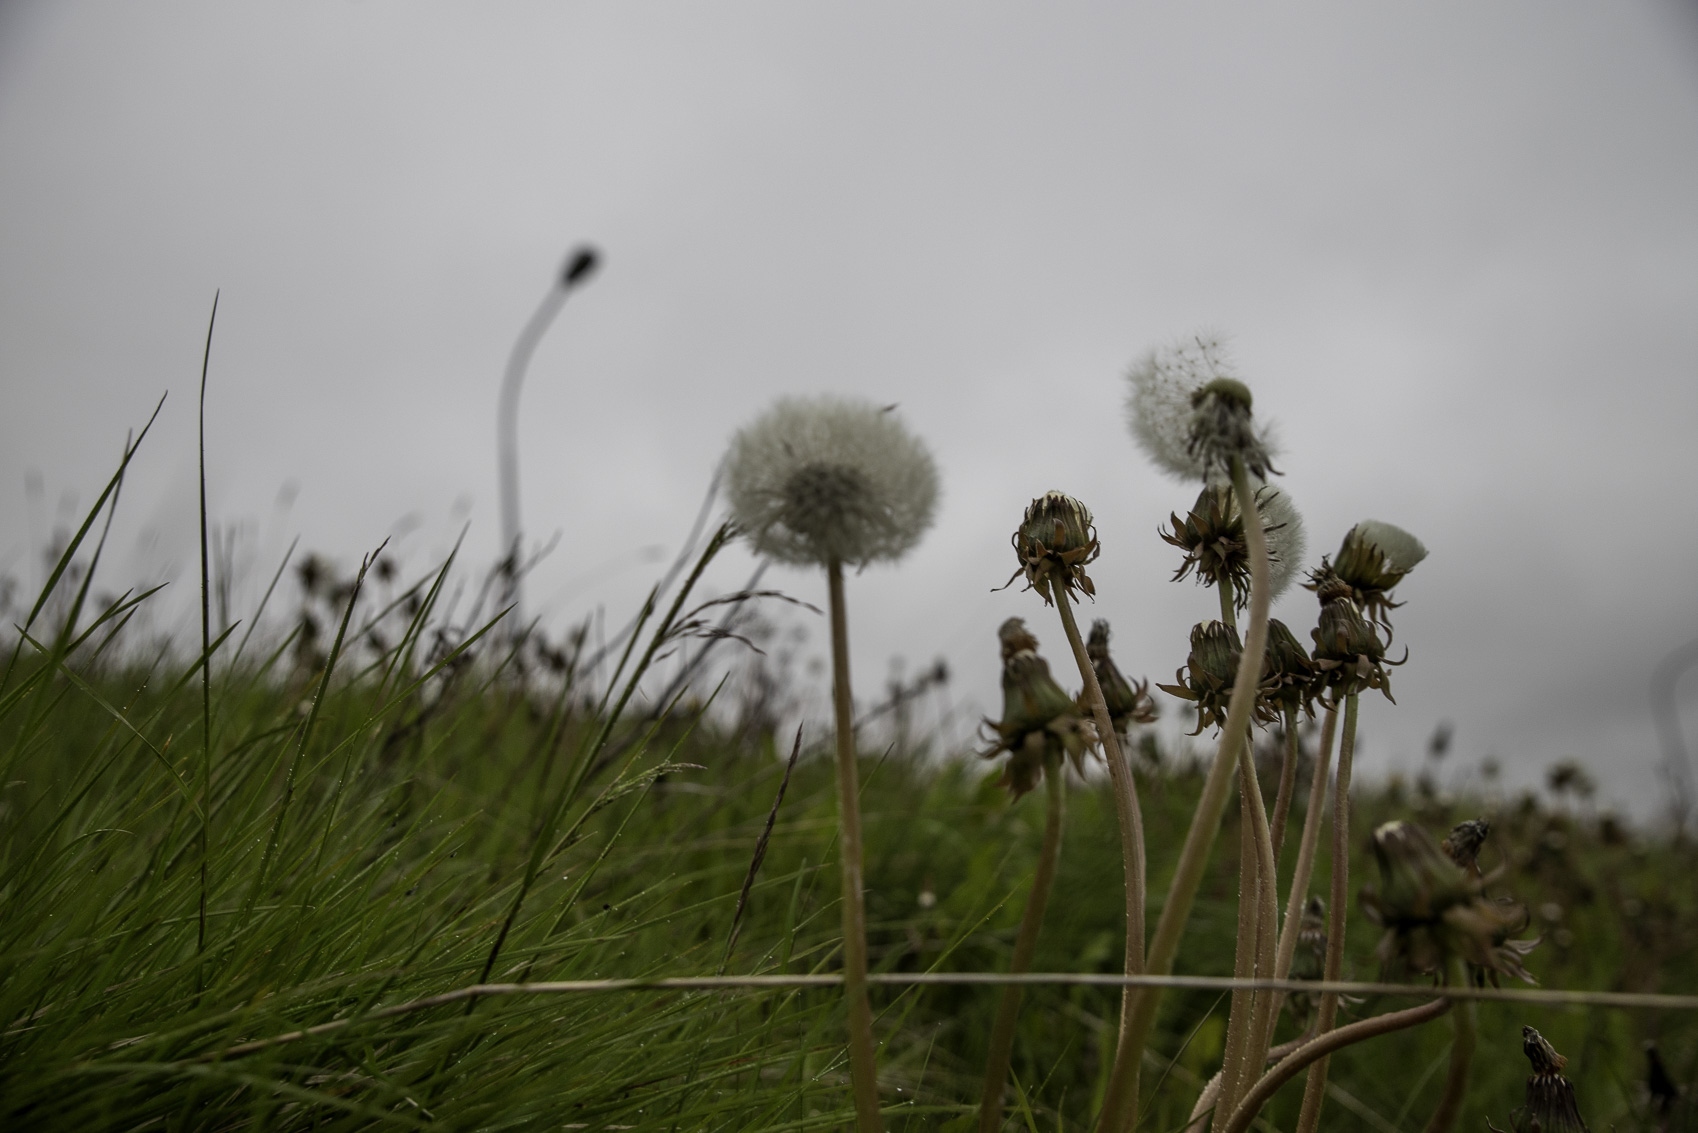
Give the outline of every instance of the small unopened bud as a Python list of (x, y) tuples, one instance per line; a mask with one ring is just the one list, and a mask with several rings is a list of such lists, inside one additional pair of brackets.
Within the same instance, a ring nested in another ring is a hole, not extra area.
[(1037, 591), (1047, 603), (1053, 601), (1051, 587), (1058, 584), (1070, 597), (1075, 590), (1094, 597), (1094, 586), (1083, 569), (1098, 556), (1100, 549), (1090, 511), (1083, 503), (1057, 490), (1032, 501), (1011, 541), (1021, 565), (1009, 581), (1024, 575), (1029, 587)]

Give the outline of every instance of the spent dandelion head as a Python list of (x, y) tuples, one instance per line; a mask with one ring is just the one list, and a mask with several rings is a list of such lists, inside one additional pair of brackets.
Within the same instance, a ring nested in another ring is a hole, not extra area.
[(1161, 470), (1182, 480), (1225, 483), (1231, 457), (1243, 457), (1246, 468), (1264, 477), (1271, 468), (1269, 439), (1250, 422), (1250, 392), (1235, 375), (1219, 336), (1200, 334), (1173, 346), (1152, 350), (1128, 372), (1127, 421), (1135, 441)]
[[(1093, 623), (1086, 651), (1103, 694), (1106, 710), (1116, 731), (1123, 735), (1133, 723), (1152, 723), (1157, 717), (1156, 705), (1149, 695), (1147, 681), (1130, 682), (1119, 669), (1111, 656), (1109, 648), (1110, 626), (1105, 619), (1097, 619)], [(1081, 714), (1088, 714), (1088, 708), (1080, 705)]]
[(1363, 889), (1360, 902), (1369, 918), (1386, 929), (1378, 954), (1389, 970), (1429, 974), (1441, 971), (1452, 955), (1473, 967), (1475, 982), (1505, 974), (1532, 981), (1518, 960), (1533, 944), (1507, 949), (1508, 937), (1525, 927), (1525, 914), (1516, 902), (1484, 898), (1480, 885), (1444, 853), (1420, 827), (1401, 821), (1388, 821), (1374, 830), (1371, 847), (1379, 867), (1380, 883)]
[(1020, 618), (1008, 618), (998, 630), (1002, 659), (1003, 712), (1001, 721), (984, 721), (994, 737), (989, 747), (979, 753), (985, 759), (995, 758), (1006, 751), (1011, 757), (1000, 782), (1017, 798), (1036, 787), (1044, 773), (1058, 772), (1060, 758), (1067, 757), (1079, 768), (1087, 751), (1097, 742), (1095, 730), (1053, 678), (1047, 662), (1037, 653), (1037, 641)]
[(914, 545), (932, 521), (938, 492), (938, 474), (928, 450), (890, 411), (865, 402), (834, 397), (783, 399), (733, 438), (726, 464), (727, 491), (733, 517), (758, 552), (787, 563), (824, 565), (834, 562), (858, 565), (898, 558)]
[[(1175, 582), (1193, 573), (1200, 584), (1211, 586), (1231, 585), (1238, 609), (1246, 608), (1249, 600), (1250, 556), (1243, 518), (1230, 485), (1214, 484), (1204, 486), (1188, 514), (1170, 514), (1170, 527), (1158, 531), (1163, 541), (1184, 551), (1183, 561), (1173, 576)], [(1255, 495), (1267, 542), (1270, 565), (1270, 600), (1276, 599), (1290, 586), (1307, 544), (1301, 517), (1285, 491), (1268, 484), (1258, 484)]]
[(1512, 1126), (1519, 1133), (1586, 1133), (1587, 1127), (1578, 1110), (1572, 1083), (1562, 1074), (1568, 1062), (1533, 1026), (1523, 1025), (1523, 1052), (1529, 1060), (1531, 1072), (1526, 1085), (1524, 1107), (1511, 1115)]
[(1195, 625), (1190, 636), (1190, 651), (1186, 664), (1176, 672), (1176, 683), (1158, 685), (1162, 690), (1195, 704), (1198, 718), (1197, 727), (1191, 734), (1200, 734), (1205, 727), (1224, 724), (1243, 648), (1235, 628), (1216, 620)]
[(1390, 591), (1426, 557), (1428, 552), (1418, 538), (1393, 525), (1372, 519), (1359, 522), (1347, 532), (1335, 557), (1323, 560), (1321, 569), (1311, 573), (1307, 587), (1318, 592), (1325, 586), (1346, 586), (1357, 605), (1370, 619), (1390, 631), (1388, 612), (1402, 604), (1391, 600)]
[(1375, 629), (1351, 597), (1348, 585), (1339, 581), (1324, 567), (1312, 575), (1322, 602), (1318, 625), (1311, 633), (1314, 642), (1313, 659), (1318, 670), (1320, 683), (1334, 699), (1366, 689), (1378, 689), (1393, 702), (1386, 665), (1401, 665), (1403, 661), (1387, 661), (1385, 646)]
[(1270, 619), (1262, 672), (1258, 690), (1257, 714), (1264, 722), (1275, 723), (1301, 711), (1313, 717), (1313, 700), (1322, 687), (1319, 669), (1290, 629), (1279, 619)]
[(1101, 552), (1090, 510), (1080, 501), (1056, 490), (1031, 501), (1011, 541), (1021, 564), (1009, 582), (1024, 575), (1029, 588), (1036, 590), (1047, 604), (1053, 602), (1052, 586), (1059, 585), (1068, 597), (1076, 592), (1094, 597), (1094, 586), (1084, 569)]

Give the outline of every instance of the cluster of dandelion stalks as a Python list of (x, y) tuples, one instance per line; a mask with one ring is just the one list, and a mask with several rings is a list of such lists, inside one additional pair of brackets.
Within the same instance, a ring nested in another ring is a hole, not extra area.
[[(1347, 531), (1337, 553), (1307, 572), (1320, 608), (1310, 647), (1269, 614), (1270, 603), (1297, 575), (1306, 548), (1301, 516), (1270, 477), (1280, 474), (1247, 386), (1231, 373), (1217, 342), (1202, 340), (1152, 354), (1131, 373), (1130, 419), (1135, 439), (1163, 470), (1202, 487), (1195, 503), (1160, 536), (1184, 554), (1174, 580), (1190, 576), (1217, 591), (1220, 617), (1195, 626), (1186, 663), (1166, 691), (1194, 705), (1198, 731), (1217, 729), (1218, 747), (1153, 934), (1146, 938), (1146, 848), (1136, 777), (1122, 747), (1129, 725), (1154, 719), (1146, 684), (1130, 684), (1110, 657), (1106, 621), (1083, 638), (1073, 607), (1095, 597), (1102, 549), (1090, 509), (1061, 491), (1031, 501), (1012, 537), (1020, 579), (1058, 614), (1083, 689), (1075, 698), (1062, 691), (1023, 619), (1011, 617), (1000, 629), (1004, 708), (984, 757), (1007, 757), (1002, 782), (1016, 798), (1045, 784), (1043, 843), (1013, 950), (1010, 973), (1029, 971), (1054, 878), (1066, 811), (1066, 767), (1082, 775), (1092, 750), (1105, 762), (1119, 827), (1125, 898), (1124, 974), (1169, 974), (1234, 785), (1242, 818), (1234, 976), (1244, 980), (1285, 980), (1304, 952), (1303, 972), (1333, 983), (1340, 979), (1349, 905), (1350, 785), (1361, 694), (1377, 689), (1389, 702), (1393, 591), (1427, 554), (1419, 540), (1390, 524), (1366, 520)], [(882, 1129), (874, 1041), (867, 998), (858, 778), (852, 736), (843, 565), (899, 557), (917, 538), (933, 511), (936, 478), (925, 451), (885, 410), (845, 401), (786, 401), (737, 437), (728, 464), (734, 514), (758, 550), (779, 559), (823, 566), (829, 579), (842, 838), (843, 965), (853, 1094), (860, 1133)], [(1488, 897), (1475, 860), (1486, 826), (1458, 827), (1441, 851), (1419, 828), (1394, 822), (1373, 833), (1383, 886), (1364, 895), (1371, 916), (1387, 928), (1381, 958), (1404, 972), (1456, 984), (1508, 974), (1531, 980), (1519, 960), (1532, 945), (1510, 939), (1527, 921), (1513, 900)], [(1242, 1133), (1278, 1086), (1307, 1068), (1300, 1133), (1319, 1125), (1331, 1053), (1342, 1046), (1425, 1021), (1450, 1009), (1446, 1000), (1337, 1027), (1339, 996), (1330, 992), (1303, 1006), (1304, 1036), (1274, 1049), (1284, 992), (1246, 987), (1232, 992), (1223, 1066), (1197, 1098), (1192, 1126)], [(1125, 987), (1112, 1068), (1096, 1127), (1103, 1133), (1132, 1129), (1139, 1113), (1140, 1069), (1160, 1000), (1160, 989)], [(980, 1133), (999, 1131), (1023, 988), (1005, 987), (990, 1039), (978, 1124)], [(1296, 867), (1282, 899), (1277, 868), (1296, 785), (1298, 724), (1318, 711), (1324, 716)], [(1455, 1036), (1445, 1091), (1427, 1129), (1451, 1130), (1467, 1086), (1475, 1037), (1472, 1005), (1454, 1010)], [(1249, 755), (1257, 727), (1276, 727), (1287, 741), (1271, 813)], [(1336, 740), (1330, 902), (1309, 894)]]
[[(0, 677), (0, 832), (0, 1115), (33, 1125), (209, 1128), (445, 1124), (784, 1129), (942, 1120), (999, 1131), (1013, 1108), (1031, 1123), (1030, 1087), (1013, 1072), (1032, 1022), (1019, 979), (985, 995), (984, 1064), (954, 1068), (949, 1104), (914, 1105), (931, 1053), (868, 997), (904, 975), (879, 966), (880, 912), (868, 909), (866, 861), (892, 869), (860, 807), (870, 775), (855, 746), (847, 587), (855, 568), (899, 558), (920, 539), (938, 504), (932, 457), (891, 410), (846, 399), (785, 400), (736, 436), (720, 475), (733, 513), (678, 575), (659, 584), (609, 650), (591, 650), (582, 629), (555, 646), (534, 632), (505, 634), (485, 603), (513, 574), (508, 562), (457, 628), (445, 614), (451, 562), (409, 581), (380, 553), (343, 575), (313, 556), (297, 564), (301, 614), (280, 641), (211, 614), (215, 584), (203, 555), (200, 647), (177, 672), (164, 653), (136, 670), (111, 661), (147, 593), (97, 600), (90, 587), (136, 440), (79, 531), (68, 537)], [(1302, 521), (1285, 490), (1247, 390), (1208, 343), (1155, 354), (1132, 374), (1133, 433), (1156, 462), (1199, 492), (1156, 536), (1180, 553), (1174, 576), (1215, 588), (1219, 615), (1196, 625), (1170, 693), (1216, 741), (1182, 837), (1154, 848), (1167, 891), (1152, 894), (1145, 823), (1164, 786), (1142, 793), (1131, 742), (1157, 714), (1150, 685), (1119, 670), (1106, 620), (1081, 628), (1080, 605), (1117, 582), (1090, 509), (1059, 491), (1031, 500), (1013, 530), (1013, 578), (1039, 600), (1000, 624), (1003, 706), (981, 749), (1014, 802), (1042, 788), (1044, 822), (1006, 970), (977, 976), (1034, 976), (1069, 825), (1069, 780), (1107, 784), (1071, 808), (1118, 875), (1118, 1012), (1104, 1039), (1097, 1130), (1135, 1129), (1161, 1085), (1142, 1082), (1163, 998), (1234, 794), (1239, 811), (1232, 986), (1218, 1075), (1197, 1082), (1185, 1128), (1245, 1131), (1285, 1084), (1304, 1079), (1300, 1131), (1321, 1127), (1331, 1054), (1448, 1016), (1451, 1037), (1430, 1130), (1454, 1128), (1484, 1034), (1473, 1004), (1445, 993), (1401, 1010), (1359, 1013), (1338, 994), (1351, 904), (1379, 927), (1382, 979), (1460, 989), (1528, 975), (1527, 913), (1480, 862), (1490, 823), (1463, 821), (1439, 840), (1403, 817), (1351, 834), (1350, 780), (1361, 702), (1390, 704), (1395, 593), (1426, 552), (1412, 536), (1383, 522), (1358, 523), (1319, 564), (1306, 563)], [(729, 787), (693, 818), (675, 809), (702, 754), (713, 698), (689, 699), (708, 650), (743, 633), (729, 612), (783, 595), (750, 587), (707, 601), (694, 596), (709, 565), (737, 537), (768, 559), (823, 571), (829, 599), (835, 729), (829, 779), (798, 758), (761, 769), (778, 794), (748, 819), (759, 838), (714, 839), (713, 814), (736, 803)], [(1584, 1128), (1559, 1055), (1532, 1031), (1526, 1105), (1508, 1118), (1517, 1131)], [(786, 909), (747, 987), (782, 996), (708, 999), (738, 984), (662, 977), (728, 971), (757, 904)], [(660, 1005), (591, 1011), (543, 1004), (549, 992), (646, 988), (683, 996)], [(1319, 603), (1309, 640), (1268, 616), (1271, 600), (1301, 578)], [(939, 951), (962, 950), (1003, 899), (986, 884)], [(1080, 678), (1052, 671), (1038, 640), (1052, 607)], [(1283, 749), (1276, 790), (1266, 799), (1251, 759), (1258, 730)], [(1367, 840), (1379, 874), (1358, 896), (1350, 890), (1348, 850)], [(710, 875), (699, 862), (719, 844), (756, 847), (753, 860)], [(925, 815), (921, 772), (903, 773), (907, 826)], [(1299, 731), (1316, 719), (1321, 743), (1303, 783)], [(805, 1005), (803, 988), (830, 985), (843, 1014)], [(924, 910), (938, 903), (930, 875), (910, 880)], [(1691, 1095), (1669, 1087), (1664, 1111), (1690, 1114)], [(736, 894), (716, 921), (702, 892)], [(1310, 883), (1330, 852), (1330, 887), (1324, 898)], [(1290, 878), (1276, 868), (1286, 841), (1299, 847)], [(650, 840), (634, 851), (619, 840), (646, 823)], [(780, 833), (780, 806), (811, 816)]]

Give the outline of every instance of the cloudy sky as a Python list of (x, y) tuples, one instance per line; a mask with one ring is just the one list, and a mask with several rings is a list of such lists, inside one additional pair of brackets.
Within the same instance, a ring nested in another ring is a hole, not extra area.
[[(1032, 594), (990, 593), (1014, 567), (1007, 537), (1032, 495), (1061, 487), (1093, 506), (1105, 549), (1094, 577), (1125, 669), (1169, 681), (1210, 594), (1166, 581), (1177, 560), (1154, 532), (1193, 492), (1161, 477), (1130, 444), (1122, 420), (1125, 369), (1146, 349), (1207, 326), (1230, 334), (1237, 363), (1285, 442), (1285, 484), (1306, 515), (1317, 557), (1366, 515), (1415, 530), (1433, 554), (1403, 588), (1398, 702), (1365, 708), (1363, 762), (1369, 773), (1414, 767), (1437, 720), (1456, 722), (1455, 773), (1491, 754), (1521, 783), (1564, 755), (1590, 762), (1608, 798), (1647, 812), (1661, 794), (1647, 688), (1658, 660), (1698, 635), (1698, 512), (1691, 466), (1698, 415), (1698, 15), (1672, 0), (1391, 5), (1119, 4), (78, 4), (0, 5), (0, 571), (31, 579), (55, 523), (97, 493), (125, 436), (171, 391), (123, 501), (111, 582), (193, 578), (194, 396), (208, 306), (222, 288), (207, 413), (214, 519), (243, 531), (243, 559), (259, 582), (293, 536), (349, 565), (388, 534), (408, 568), (424, 570), (468, 520), (471, 557), (488, 562), (499, 544), (494, 442), (495, 391), (514, 336), (577, 241), (602, 247), (605, 269), (572, 300), (534, 358), (520, 426), (526, 532), (562, 541), (534, 578), (530, 605), (556, 628), (601, 606), (620, 621), (680, 544), (730, 434), (781, 394), (832, 391), (893, 403), (938, 456), (945, 492), (937, 525), (910, 559), (851, 580), (858, 689), (875, 696), (893, 658), (951, 660), (958, 706), (996, 702), (995, 625), (1020, 613), (1061, 660), (1060, 629)], [(768, 577), (800, 598), (823, 600), (822, 579), (786, 568)], [(1313, 597), (1299, 591), (1275, 609), (1301, 633), (1314, 621)], [(1698, 732), (1698, 673), (1681, 684), (1688, 732)], [(737, 553), (709, 581), (729, 589), (751, 566)]]

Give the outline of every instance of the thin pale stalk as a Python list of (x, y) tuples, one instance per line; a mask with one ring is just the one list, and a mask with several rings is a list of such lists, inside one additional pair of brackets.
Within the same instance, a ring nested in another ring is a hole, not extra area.
[(1311, 1039), (1283, 1059), (1265, 1074), (1244, 1096), (1222, 1133), (1245, 1133), (1259, 1111), (1280, 1087), (1306, 1066), (1311, 1066), (1336, 1051), (1352, 1044), (1436, 1019), (1450, 1008), (1451, 1000), (1437, 999), (1421, 1006), (1384, 1014), (1350, 1024)]
[[(1126, 975), (1143, 974), (1146, 937), (1147, 874), (1145, 838), (1135, 778), (1122, 752), (1096, 675), (1081, 638), (1068, 595), (1063, 587), (1052, 586), (1058, 612), (1081, 676), (1108, 766), (1122, 845), (1126, 929), (1123, 970)], [(1132, 1053), (1128, 1042), (1137, 992), (1130, 987), (1123, 989), (1115, 1061), (1111, 1069), (1109, 1091), (1121, 1090), (1136, 1097), (1142, 1058), (1127, 1058)]]
[[(1248, 632), (1221, 734), (1220, 749), (1204, 783), (1148, 953), (1145, 972), (1158, 975), (1169, 975), (1218, 831), (1249, 725), (1266, 645), (1269, 602), (1266, 546), (1258, 512), (1253, 508), (1246, 513), (1245, 525), (1250, 549), (1251, 583)], [(1124, 1043), (1116, 1056), (1116, 1068), (1140, 1063), (1161, 998), (1159, 992), (1147, 991), (1137, 997)], [(1098, 1133), (1114, 1133), (1131, 1127), (1137, 1111), (1136, 1082), (1129, 1091), (1125, 1077), (1111, 1076), (1110, 1087), (1096, 1127)], [(1248, 481), (1240, 462), (1234, 461), (1234, 486), (1243, 481), (1242, 494), (1248, 496)]]
[[(1254, 977), (1260, 878), (1251, 825), (1250, 790), (1245, 781), (1254, 778), (1253, 761), (1246, 757), (1239, 760), (1240, 830), (1240, 883), (1235, 944), (1234, 977), (1246, 981)], [(1255, 992), (1249, 988), (1238, 988), (1231, 993), (1216, 1113), (1222, 1120), (1231, 1113), (1241, 1091), (1244, 1059), (1248, 1050)]]
[(832, 635), (833, 687), (841, 844), (842, 922), (844, 941), (844, 997), (847, 1014), (852, 1089), (858, 1133), (882, 1132), (872, 1019), (867, 992), (867, 956), (862, 869), (862, 836), (859, 806), (859, 780), (855, 750), (846, 612), (841, 561), (834, 559), (827, 564)]
[[(1017, 974), (1030, 970), (1057, 866), (1065, 816), (1065, 774), (1061, 759), (1051, 758), (1045, 761), (1046, 799), (1046, 820), (1040, 855), (1017, 935), (1009, 972)], [(1013, 983), (1004, 987), (991, 1037), (978, 1125), (979, 1133), (997, 1133), (1003, 1123), (1003, 1103), (1018, 1015), (1025, 988)]]
[(1284, 719), (1285, 744), (1280, 777), (1273, 814), (1270, 837), (1276, 863), (1283, 849), (1283, 844), (1294, 788), (1296, 771), (1299, 755), (1299, 744), (1297, 730), (1297, 711), (1287, 707)]
[[(1336, 709), (1328, 709), (1323, 720), (1320, 746), (1315, 763), (1304, 826), (1285, 911), (1285, 917), (1279, 939), (1274, 974), (1276, 979), (1286, 979), (1289, 974), (1299, 933), (1303, 906), (1306, 901), (1321, 826), (1323, 822), (1333, 743), (1336, 735), (1338, 718)], [(1273, 1008), (1276, 1017), (1285, 993), (1276, 993)]]
[[(1335, 797), (1331, 896), (1324, 978), (1330, 981), (1339, 979), (1342, 966), (1348, 896), (1349, 800), (1353, 751), (1357, 719), (1358, 697), (1354, 691), (1346, 695)], [(1314, 1063), (1309, 1072), (1297, 1133), (1315, 1133), (1323, 1102), (1329, 1060), (1324, 1057)], [(1336, 1014), (1338, 997), (1334, 992), (1321, 996), (1317, 1017), (1317, 1035), (1324, 1035), (1331, 1030)]]
[[(1426, 1133), (1449, 1133), (1455, 1127), (1466, 1092), (1470, 1071), (1470, 1066), (1476, 1043), (1476, 1005), (1464, 1000), (1452, 1014), (1454, 1034), (1445, 1090), (1438, 1106), (1426, 1127)], [(1448, 966), (1449, 982), (1454, 986), (1466, 986), (1468, 978), (1466, 968), (1460, 958), (1451, 957)]]
[[(1252, 817), (1258, 855), (1258, 926), (1255, 973), (1260, 978), (1271, 978), (1276, 967), (1278, 919), (1277, 864), (1258, 783), (1252, 765), (1250, 784), (1253, 794)], [(1272, 989), (1257, 990), (1253, 1008), (1250, 1041), (1240, 1077), (1240, 1097), (1266, 1062), (1275, 1026), (1280, 996)]]

